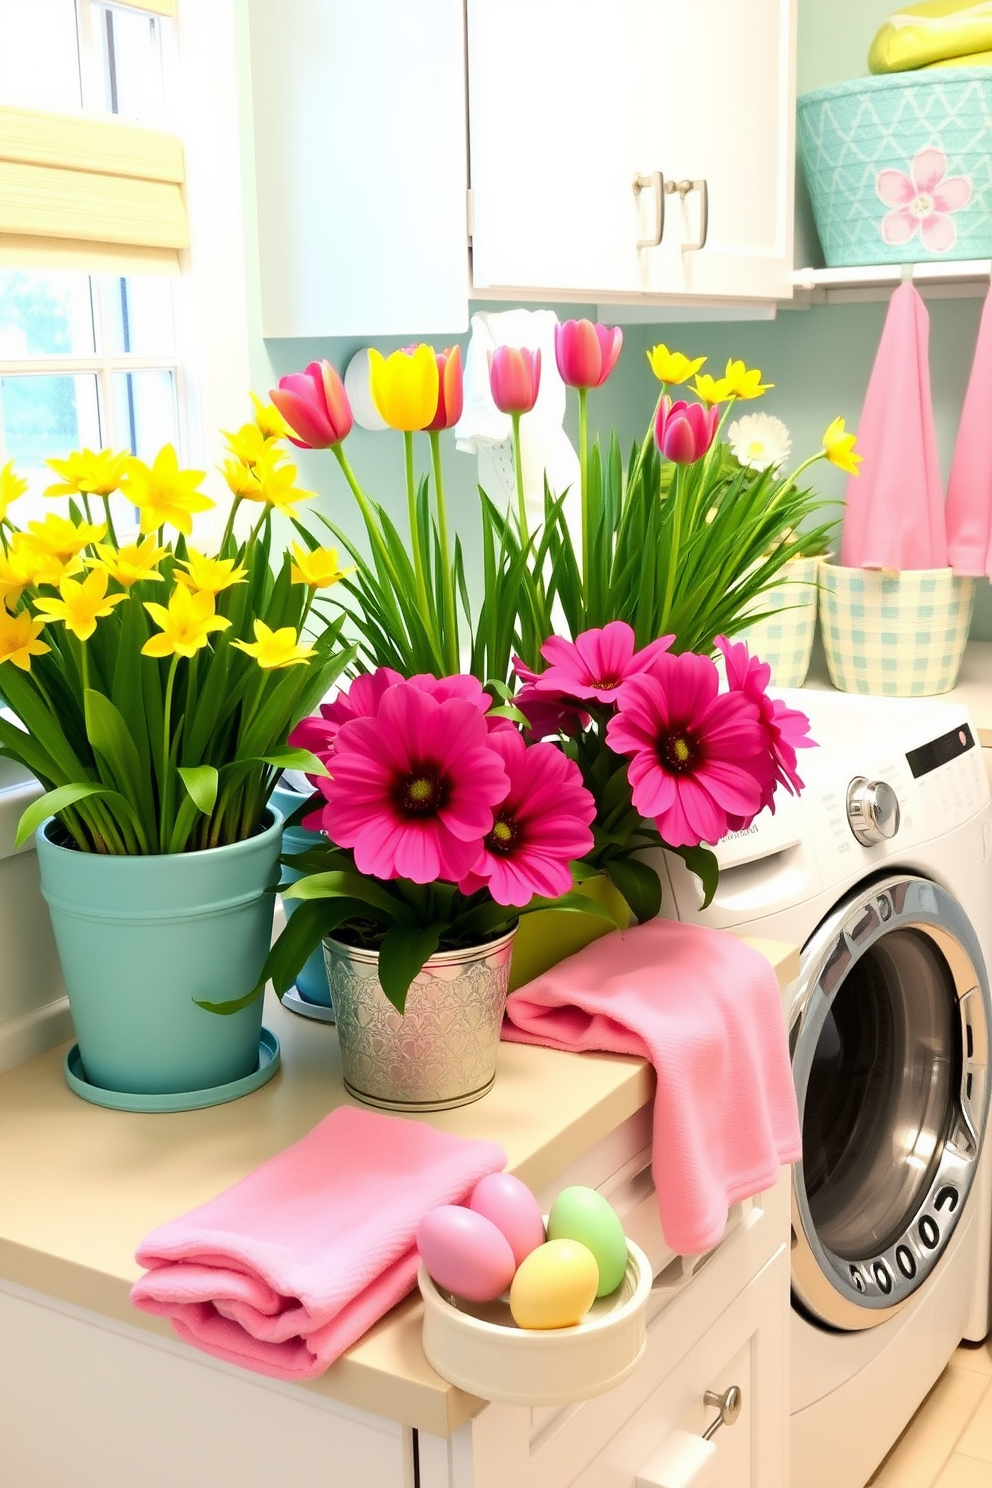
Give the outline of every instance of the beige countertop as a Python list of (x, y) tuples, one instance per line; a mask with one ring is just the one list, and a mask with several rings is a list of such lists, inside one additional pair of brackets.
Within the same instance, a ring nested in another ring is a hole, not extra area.
[[(131, 1308), (127, 1292), (141, 1271), (132, 1257), (139, 1241), (151, 1228), (208, 1200), (311, 1129), (332, 1108), (350, 1102), (342, 1083), (335, 1030), (288, 1013), (270, 996), (264, 1018), (281, 1040), (283, 1067), (271, 1082), (247, 1098), (203, 1111), (162, 1115), (118, 1113), (88, 1104), (69, 1092), (62, 1075), (65, 1045), (0, 1076), (0, 1278), (145, 1330), (174, 1337), (167, 1322)], [(507, 1151), (509, 1168), (536, 1190), (551, 1180), (652, 1099), (655, 1074), (642, 1060), (597, 1054), (572, 1055), (506, 1042), (500, 1048), (495, 1088), (485, 1099), (467, 1107), (422, 1118), (467, 1137), (495, 1139)], [(301, 1387), (439, 1435), (447, 1435), (484, 1404), (443, 1381), (426, 1362), (420, 1344), (421, 1304), (414, 1295), (391, 1311), (321, 1377)], [(773, 942), (751, 940), (771, 960), (783, 988), (798, 972), (798, 950)]]

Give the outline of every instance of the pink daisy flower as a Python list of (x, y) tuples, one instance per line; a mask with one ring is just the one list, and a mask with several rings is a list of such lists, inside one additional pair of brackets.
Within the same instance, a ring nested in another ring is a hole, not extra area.
[(756, 705), (740, 691), (719, 694), (717, 666), (707, 657), (687, 653), (655, 656), (650, 672), (629, 678), (621, 690), (618, 714), (607, 723), (607, 744), (618, 753), (632, 757), (628, 770), (634, 806), (643, 814), (654, 818), (661, 836), (673, 847), (716, 843), (730, 828), (730, 817), (750, 819), (759, 811), (766, 785), (774, 770), (767, 747), (767, 738)]
[(557, 693), (567, 697), (610, 704), (616, 701), (617, 692), (627, 678), (646, 669), (655, 657), (668, 651), (674, 639), (672, 635), (661, 637), (638, 652), (634, 650), (635, 634), (631, 626), (622, 621), (612, 621), (601, 629), (590, 629), (580, 634), (573, 643), (559, 636), (551, 636), (541, 648), (541, 654), (551, 664), (543, 671), (530, 679), (538, 690)]
[(516, 731), (491, 735), (490, 747), (499, 753), (509, 778), (509, 792), (496, 811), (494, 825), (486, 837), (470, 873), (460, 880), (459, 889), (468, 895), (486, 887), (497, 904), (523, 906), (536, 894), (556, 898), (572, 888), (571, 860), (581, 857), (594, 846), (590, 825), (597, 809), (593, 796), (583, 785), (578, 767), (553, 745), (538, 743), (528, 746)]
[(470, 870), (479, 854), (480, 840), (493, 829), (495, 808), (505, 799), (509, 784), (501, 756), (477, 706), (461, 697), (439, 701), (413, 684), (401, 680), (384, 691), (375, 718), (355, 718), (342, 724), (334, 742), (334, 777), (321, 785), (328, 802), (323, 814), (324, 830), (338, 846), (353, 848), (357, 870), (383, 880), (402, 876), (420, 884), (442, 879), (456, 882)]
[[(334, 742), (342, 723), (357, 717), (375, 717), (384, 692), (395, 683), (403, 680), (401, 674), (387, 667), (383, 667), (370, 674), (362, 674), (353, 681), (349, 689), (342, 689), (332, 702), (320, 704), (318, 714), (303, 719), (290, 734), (287, 742), (293, 747), (310, 749), (326, 766), (334, 751)], [(323, 831), (323, 803), (319, 802), (316, 809), (303, 818), (301, 824), (306, 830)], [(327, 777), (307, 776), (316, 791), (326, 796)]]
[(547, 689), (538, 689), (535, 684), (539, 674), (527, 666), (518, 655), (513, 658), (513, 671), (523, 685), (513, 698), (513, 704), (529, 720), (528, 738), (540, 740), (559, 733), (572, 737), (588, 727), (591, 721), (590, 715), (565, 696)]
[(770, 806), (774, 812), (773, 796), (776, 784), (781, 782), (793, 795), (804, 789), (804, 783), (798, 773), (796, 749), (816, 747), (816, 742), (809, 737), (810, 721), (801, 711), (789, 708), (783, 701), (769, 697), (766, 690), (771, 673), (770, 666), (750, 654), (744, 642), (733, 643), (721, 636), (714, 641), (725, 657), (728, 685), (731, 691), (740, 691), (757, 706), (774, 766), (774, 775), (763, 796), (762, 806)]

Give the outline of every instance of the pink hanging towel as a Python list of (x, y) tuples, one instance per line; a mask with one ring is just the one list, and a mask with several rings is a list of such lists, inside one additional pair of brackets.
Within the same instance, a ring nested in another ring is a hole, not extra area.
[(131, 1301), (140, 1309), (169, 1317), (180, 1338), (217, 1357), (279, 1379), (306, 1380), (320, 1373), (414, 1287), (418, 1262), (414, 1236), (419, 1219), (431, 1206), (462, 1201), (481, 1177), (506, 1167), (506, 1155), (495, 1143), (467, 1140), (415, 1121), (344, 1107), (335, 1110), (305, 1137), (208, 1203), (152, 1231), (139, 1246), (135, 1259), (149, 1270), (131, 1290)]
[(926, 306), (911, 281), (899, 285), (891, 299), (858, 427), (858, 449), (864, 459), (858, 476), (848, 478), (839, 563), (844, 567), (899, 570), (946, 567), (948, 561), (943, 500), (932, 408), (928, 355), (929, 323)]
[(657, 919), (629, 930), (606, 935), (518, 990), (508, 1000), (502, 1038), (576, 1052), (593, 1050), (641, 1056), (651, 1061), (658, 1077), (653, 1122), (653, 1172), (664, 1236), (675, 1251), (691, 1256), (712, 1248), (723, 1235), (730, 1205), (773, 1186), (782, 1165), (801, 1157), (801, 1138), (778, 983), (771, 965), (756, 951), (727, 932)]
[(991, 289), (984, 304), (970, 378), (964, 402), (949, 481), (946, 510), (948, 562), (959, 575), (992, 576), (992, 293)]

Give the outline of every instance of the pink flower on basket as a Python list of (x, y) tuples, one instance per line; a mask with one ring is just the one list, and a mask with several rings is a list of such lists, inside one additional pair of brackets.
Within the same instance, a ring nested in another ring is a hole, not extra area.
[(770, 806), (774, 812), (774, 790), (778, 782), (797, 795), (805, 785), (798, 773), (796, 749), (816, 747), (816, 742), (809, 737), (810, 722), (806, 715), (767, 695), (767, 688), (771, 672), (770, 666), (750, 654), (744, 642), (732, 643), (720, 635), (714, 642), (725, 658), (729, 690), (742, 692), (757, 706), (774, 767), (774, 774), (765, 791), (761, 806)]
[(352, 719), (342, 725), (334, 741), (334, 776), (321, 786), (328, 803), (323, 812), (323, 828), (336, 845), (353, 848), (358, 871), (384, 880), (401, 876), (422, 884), (441, 879), (457, 882), (475, 865), (482, 840), (493, 828), (496, 808), (505, 800), (510, 784), (499, 752), (478, 707), (458, 696), (440, 701), (409, 682), (399, 681), (385, 690), (374, 717)]
[(496, 810), (495, 822), (472, 869), (458, 884), (463, 893), (470, 894), (485, 888), (500, 905), (523, 906), (536, 894), (556, 898), (570, 890), (573, 883), (570, 861), (581, 857), (594, 846), (589, 826), (596, 814), (596, 801), (582, 783), (579, 768), (552, 744), (537, 743), (527, 746), (517, 731), (494, 734), (489, 743), (501, 756), (510, 781), (509, 793)]
[(875, 185), (878, 198), (891, 209), (881, 221), (881, 235), (884, 243), (893, 247), (909, 242), (919, 230), (924, 249), (940, 253), (948, 252), (955, 244), (957, 232), (950, 214), (967, 206), (972, 194), (972, 182), (965, 176), (946, 177), (947, 158), (941, 150), (932, 147), (921, 150), (914, 158), (909, 175), (893, 168), (878, 172)]
[(654, 819), (661, 836), (673, 847), (717, 843), (736, 821), (748, 822), (757, 814), (774, 769), (757, 706), (739, 690), (720, 694), (716, 664), (707, 657), (690, 653), (674, 656), (668, 653), (655, 657), (648, 672), (633, 677), (624, 684), (619, 697), (619, 711), (607, 726), (607, 744), (618, 753), (632, 757), (628, 770), (634, 807)]
[(532, 675), (533, 686), (539, 691), (555, 693), (565, 697), (609, 704), (615, 702), (618, 691), (627, 678), (648, 668), (654, 658), (668, 650), (674, 639), (673, 635), (661, 637), (639, 651), (635, 651), (635, 634), (631, 626), (622, 621), (612, 621), (601, 629), (590, 629), (580, 634), (573, 643), (559, 636), (551, 636), (541, 648), (541, 654), (550, 664), (542, 673)]

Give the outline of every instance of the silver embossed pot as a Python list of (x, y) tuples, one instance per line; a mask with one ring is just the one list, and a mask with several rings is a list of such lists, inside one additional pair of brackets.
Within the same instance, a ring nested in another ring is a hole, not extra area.
[(508, 984), (514, 930), (479, 947), (438, 953), (431, 957), (410, 987), (404, 1014), (400, 1015), (384, 995), (378, 980), (378, 954), (328, 937), (323, 943), (341, 1050), (344, 1082), (350, 1094), (370, 1105), (391, 1110), (426, 1111), (445, 1109), (471, 1103), (492, 1089)]

